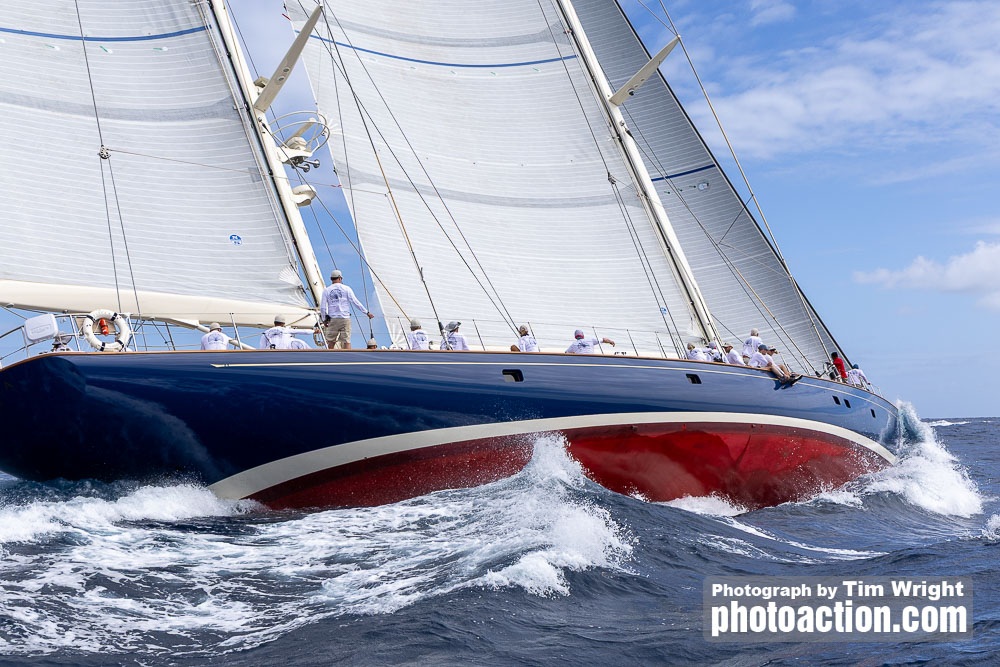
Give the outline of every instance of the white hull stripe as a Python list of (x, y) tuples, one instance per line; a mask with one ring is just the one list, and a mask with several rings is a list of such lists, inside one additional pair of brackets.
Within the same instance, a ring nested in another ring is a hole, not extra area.
[(763, 414), (710, 412), (641, 412), (588, 415), (495, 423), (427, 430), (361, 440), (327, 447), (269, 462), (219, 481), (209, 487), (219, 498), (240, 499), (306, 475), (380, 456), (465, 441), (585, 428), (639, 424), (694, 423), (743, 424), (749, 423), (796, 428), (830, 435), (847, 440), (876, 454), (892, 465), (897, 458), (881, 444), (848, 429), (812, 420)]

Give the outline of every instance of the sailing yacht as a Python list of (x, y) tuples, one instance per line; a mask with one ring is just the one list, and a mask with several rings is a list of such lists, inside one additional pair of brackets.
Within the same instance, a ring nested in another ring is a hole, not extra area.
[[(321, 7), (313, 0), (290, 0), (285, 7), (298, 37), (272, 77), (253, 78), (223, 1), (135, 0), (110, 7), (97, 0), (47, 0), (45, 13), (23, 4), (0, 8), (1, 112), (13, 135), (0, 146), (5, 224), (0, 230), (0, 304), (31, 316), (3, 337), (24, 339), (24, 357), (0, 369), (0, 470), (28, 480), (196, 478), (224, 498), (252, 498), (272, 507), (358, 506), (392, 502), (437, 490), (482, 484), (514, 474), (527, 463), (537, 436), (556, 432), (593, 481), (653, 501), (717, 494), (751, 508), (800, 499), (892, 463), (900, 429), (896, 407), (873, 391), (832, 381), (823, 373), (831, 351), (846, 356), (801, 291), (657, 69), (679, 38), (651, 55), (616, 0), (454, 0), (429, 6), (402, 0), (369, 0)], [(325, 280), (299, 209), (321, 202), (309, 172), (329, 151), (389, 338), (385, 350), (252, 350), (240, 334), (283, 314), (290, 325), (311, 332)], [(684, 359), (685, 345), (738, 340), (755, 326), (803, 379), (790, 386), (761, 369)], [(473, 351), (407, 350), (405, 334), (414, 318), (439, 323), (458, 319)], [(268, 118), (267, 111), (299, 57), (308, 71), (317, 107), (303, 116)], [(234, 350), (201, 352), (177, 344), (177, 327), (206, 331), (210, 322), (224, 322), (234, 333)], [(577, 328), (598, 342), (597, 355), (563, 355)], [(520, 325), (529, 327), (542, 351), (511, 353)], [(50, 159), (46, 172), (24, 168), (25, 152), (42, 145)], [(68, 334), (78, 349), (62, 349)]]

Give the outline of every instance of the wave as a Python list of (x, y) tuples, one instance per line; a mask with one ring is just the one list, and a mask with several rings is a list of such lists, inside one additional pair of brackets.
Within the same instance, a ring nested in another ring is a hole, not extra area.
[(972, 422), (967, 421), (951, 421), (942, 419), (928, 422), (925, 422), (928, 426), (937, 427), (951, 426), (966, 425)]
[(37, 655), (65, 651), (93, 654), (110, 651), (194, 656), (249, 649), (330, 616), (388, 614), (425, 599), (465, 589), (518, 588), (540, 597), (569, 594), (568, 572), (597, 568), (625, 571), (635, 539), (591, 498), (598, 491), (567, 453), (560, 437), (540, 437), (530, 464), (518, 475), (485, 487), (440, 492), (389, 506), (310, 513), (261, 512), (254, 503), (221, 501), (204, 488), (190, 485), (144, 487), (112, 500), (76, 496), (60, 501), (40, 500), (0, 508), (0, 594), (8, 624), (0, 638), (0, 654)]

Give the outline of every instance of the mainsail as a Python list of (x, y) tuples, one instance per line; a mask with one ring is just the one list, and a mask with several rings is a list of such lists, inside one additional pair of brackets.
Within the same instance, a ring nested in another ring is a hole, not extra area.
[[(821, 367), (835, 345), (662, 77), (658, 74), (623, 106), (623, 114), (680, 246), (668, 244), (640, 205), (641, 181), (633, 182), (600, 89), (592, 83), (567, 16), (575, 14), (611, 88), (624, 84), (650, 57), (615, 0), (492, 0), (436, 3), (432, 9), (401, 0), (331, 5), (310, 45), (306, 62), (320, 108), (340, 126), (331, 147), (365, 253), (378, 279), (380, 302), (391, 327), (412, 315), (474, 320), (482, 344), (499, 346), (510, 340), (512, 324), (531, 322), (537, 334), (555, 337), (578, 325), (596, 324), (594, 331), (625, 330), (639, 351), (681, 351), (685, 342), (719, 334), (735, 343), (757, 327), (766, 341), (781, 346), (788, 364), (806, 372)], [(685, 259), (711, 313), (710, 322), (698, 322), (691, 292), (684, 287)], [(294, 25), (300, 26), (313, 0), (298, 0), (288, 6)]]
[(44, 3), (7, 2), (0, 5), (0, 53), (5, 65), (0, 84), (0, 112), (6, 129), (0, 147), (0, 297), (4, 304), (66, 312), (111, 308), (143, 317), (195, 321), (217, 320), (242, 324), (269, 323), (276, 312), (286, 313), (294, 321), (311, 317), (286, 216), (278, 204), (253, 129), (243, 110), (245, 104), (208, 3), (135, 0), (125, 3), (96, 0), (50, 0)]
[[(376, 276), (380, 303), (390, 327), (400, 331), (408, 317), (465, 321), (467, 335), (476, 343), (506, 349), (515, 338), (516, 325), (528, 323), (540, 340), (566, 345), (578, 326), (592, 335), (619, 335), (640, 351), (674, 353), (679, 345), (705, 336), (664, 248), (665, 242), (646, 214), (603, 109), (554, 4), (532, 0), (491, 0), (435, 3), (433, 8), (404, 0), (329, 5), (304, 58), (320, 108), (335, 127), (331, 147), (367, 260)], [(315, 4), (310, 0), (287, 4), (296, 27)]]

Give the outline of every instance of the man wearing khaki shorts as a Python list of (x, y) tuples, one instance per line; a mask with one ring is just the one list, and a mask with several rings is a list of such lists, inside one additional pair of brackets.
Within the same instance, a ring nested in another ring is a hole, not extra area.
[(329, 349), (351, 349), (351, 330), (350, 309), (352, 304), (367, 315), (370, 320), (375, 316), (360, 302), (351, 288), (342, 283), (342, 271), (334, 270), (330, 274), (331, 284), (325, 288), (321, 298), (320, 308), (325, 340)]

